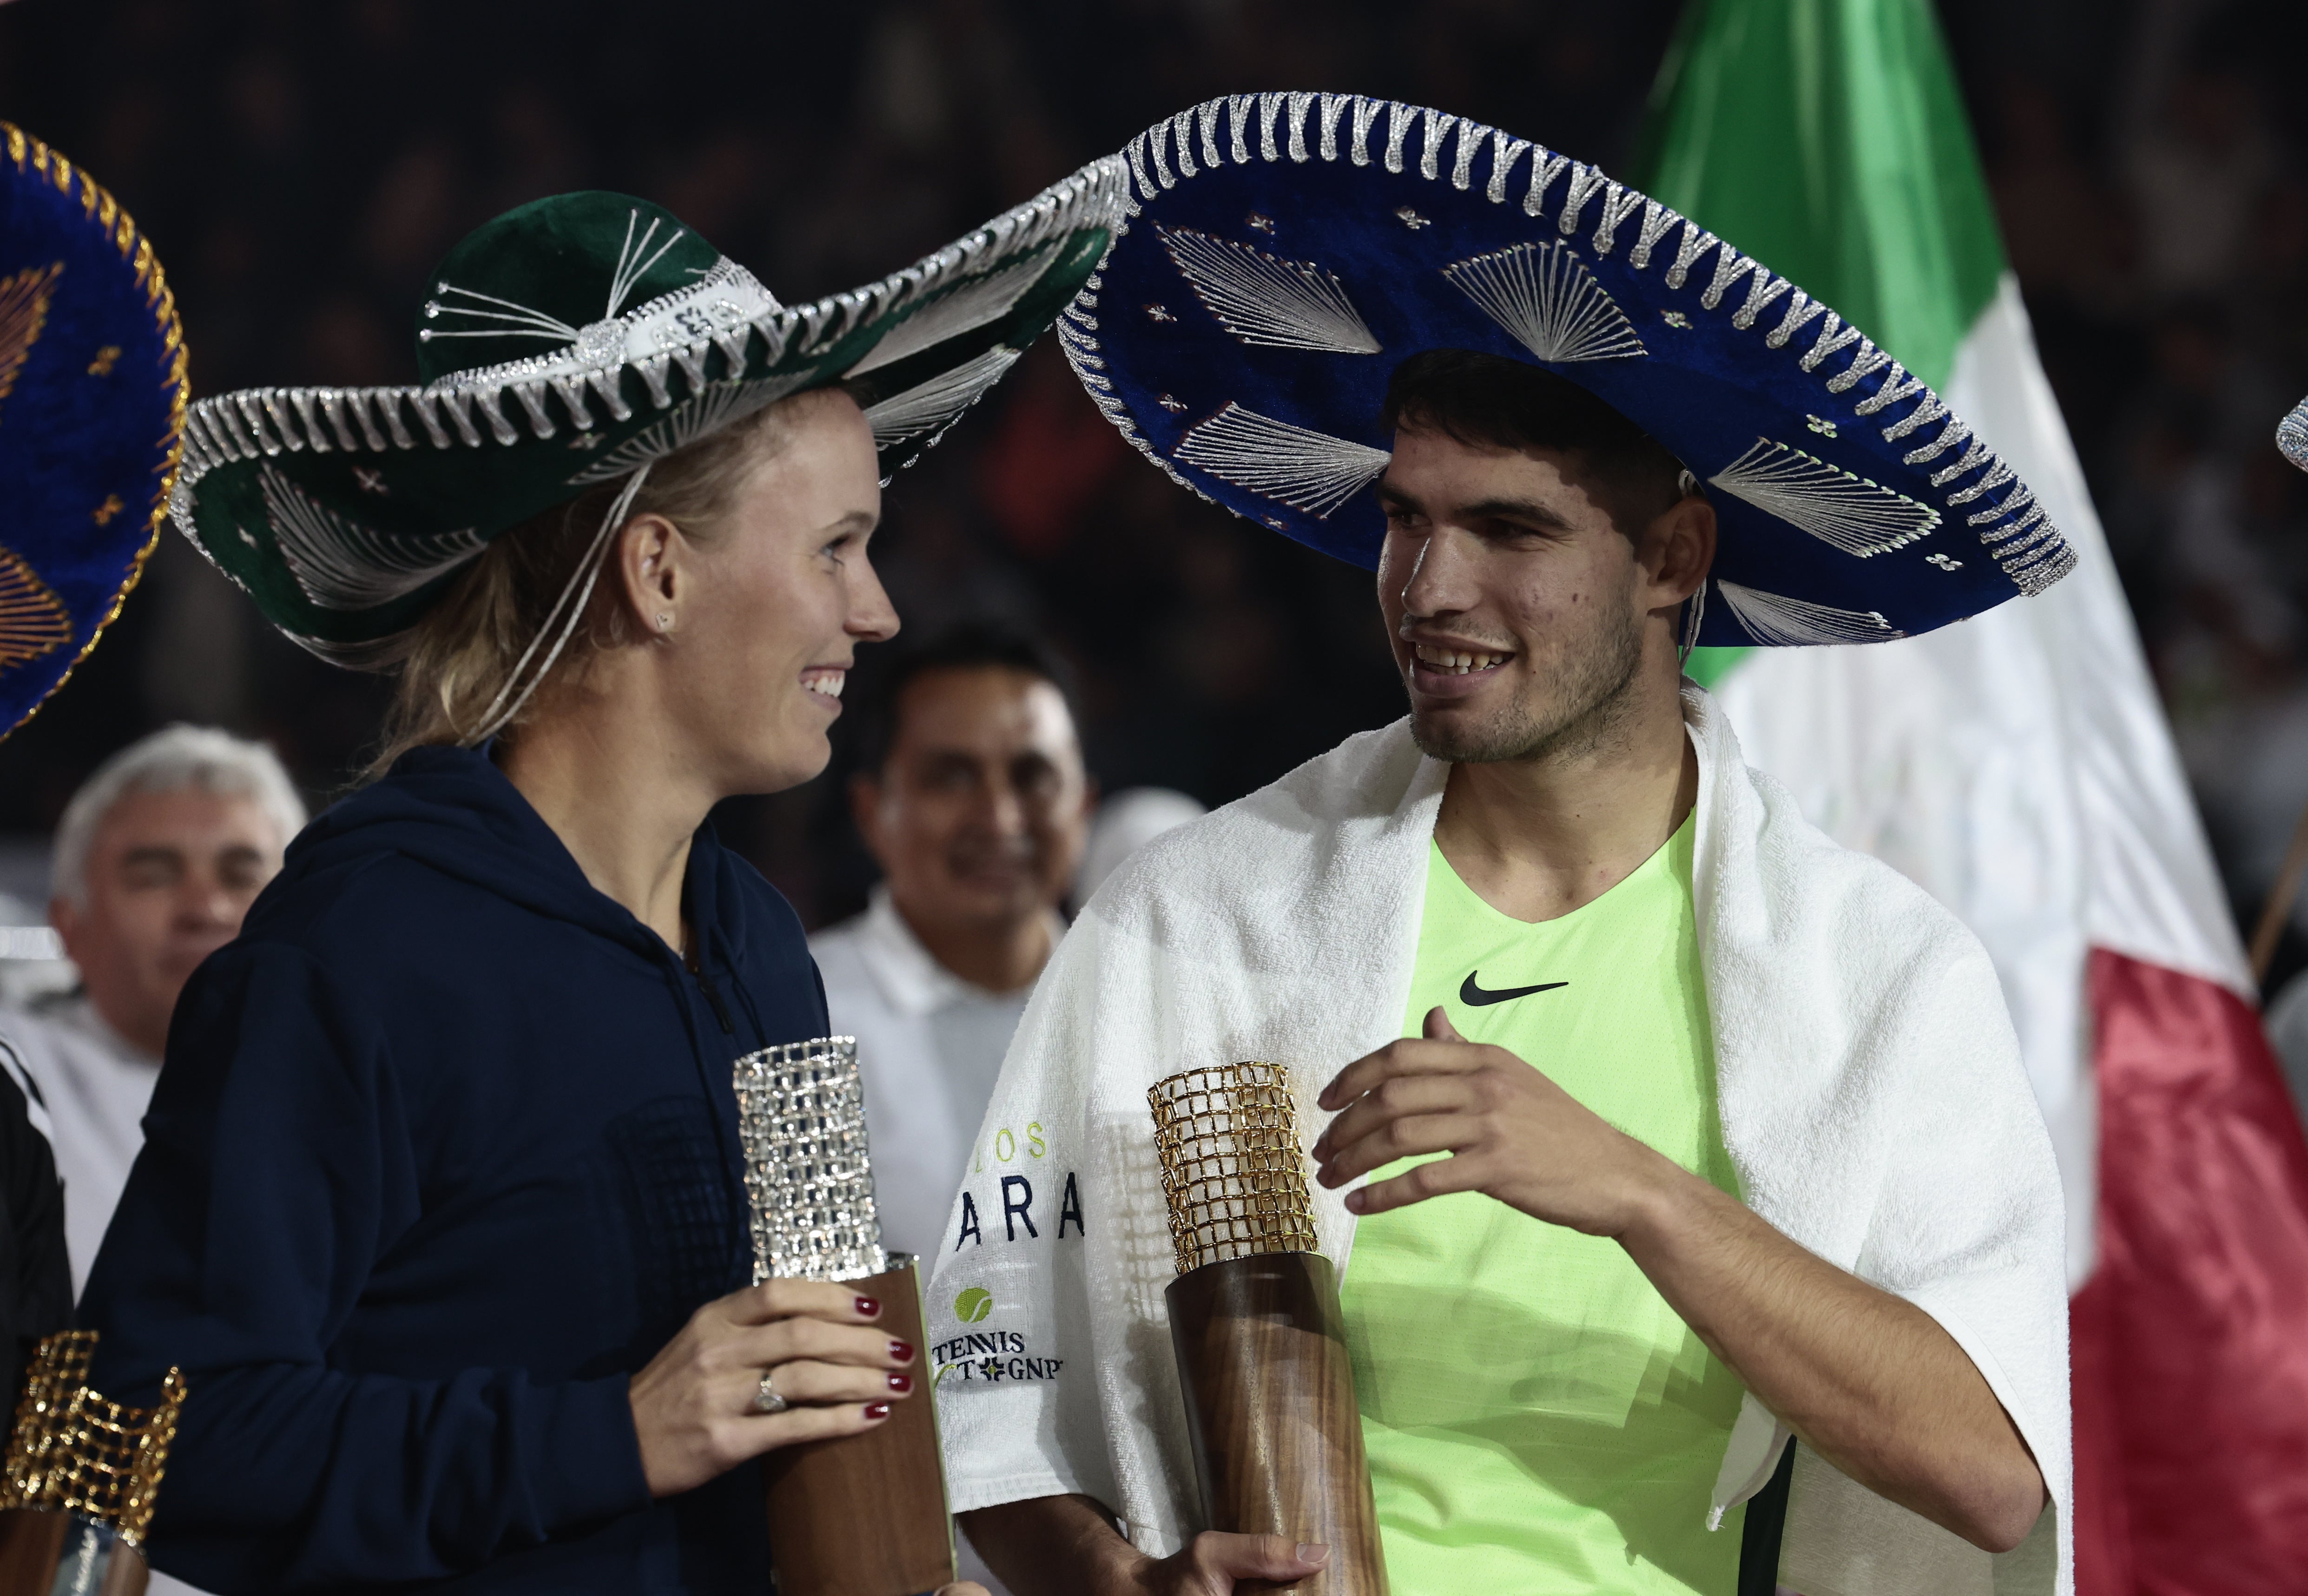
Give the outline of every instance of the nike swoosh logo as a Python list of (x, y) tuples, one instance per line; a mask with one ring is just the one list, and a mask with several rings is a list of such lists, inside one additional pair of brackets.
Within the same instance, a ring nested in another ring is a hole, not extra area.
[(1536, 993), (1568, 986), (1567, 981), (1493, 991), (1481, 988), (1477, 982), (1478, 971), (1470, 971), (1461, 986), (1459, 995), (1461, 1002), (1468, 1006), (1486, 1006), (1511, 1000)]

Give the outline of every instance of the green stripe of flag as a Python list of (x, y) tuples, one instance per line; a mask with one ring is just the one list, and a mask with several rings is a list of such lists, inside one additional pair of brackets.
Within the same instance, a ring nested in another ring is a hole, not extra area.
[[(1930, 384), (1945, 383), (1961, 342), (1994, 298), (2005, 258), (1948, 51), (1928, 0), (1691, 0), (1649, 99), (1636, 184), (1827, 303)], [(1709, 648), (1694, 653), (1692, 674), (1709, 684), (1750, 650)]]

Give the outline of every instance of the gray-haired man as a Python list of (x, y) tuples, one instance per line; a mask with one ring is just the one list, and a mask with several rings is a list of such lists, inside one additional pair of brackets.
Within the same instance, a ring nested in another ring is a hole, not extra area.
[(80, 990), (19, 1009), (0, 1010), (0, 1026), (30, 1074), (25, 1089), (46, 1107), (57, 1171), (65, 1185), (66, 1232), (74, 1296), (80, 1292), (142, 1139), (141, 1122), (156, 1082), (176, 999), (194, 967), (237, 934), (245, 912), (279, 868), (286, 844), (305, 823), (306, 809), (280, 762), (268, 747), (214, 730), (177, 725), (138, 741), (101, 765), (68, 803), (55, 837), (50, 916), (82, 979)]

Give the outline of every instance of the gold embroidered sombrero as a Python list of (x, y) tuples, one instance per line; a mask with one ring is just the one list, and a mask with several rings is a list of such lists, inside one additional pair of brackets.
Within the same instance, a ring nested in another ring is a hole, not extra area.
[(0, 122), (0, 737), (22, 725), (63, 682), (118, 611), (153, 545), (174, 476), (185, 401), (185, 356), (176, 305), (151, 246), (112, 196), (59, 153), (14, 126)]

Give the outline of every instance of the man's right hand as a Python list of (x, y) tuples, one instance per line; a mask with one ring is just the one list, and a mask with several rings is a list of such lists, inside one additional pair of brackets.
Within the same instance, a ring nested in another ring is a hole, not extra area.
[(998, 1576), (1021, 1596), (1232, 1596), (1240, 1579), (1287, 1584), (1320, 1573), (1331, 1555), (1327, 1545), (1296, 1543), (1279, 1536), (1204, 1532), (1170, 1558), (1156, 1559), (1138, 1550), (1121, 1536), (1106, 1507), (1087, 1496), (1072, 1495), (1025, 1499), (965, 1513), (960, 1521), (972, 1543)]
[(1296, 1544), (1279, 1536), (1203, 1532), (1183, 1550), (1166, 1560), (1145, 1559), (1136, 1585), (1125, 1588), (1137, 1596), (1233, 1596), (1237, 1580), (1249, 1579), (1286, 1583), (1317, 1575), (1329, 1560), (1329, 1547), (1319, 1543)]

